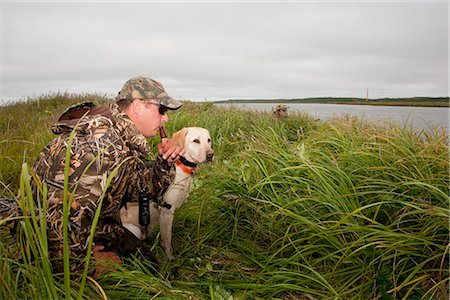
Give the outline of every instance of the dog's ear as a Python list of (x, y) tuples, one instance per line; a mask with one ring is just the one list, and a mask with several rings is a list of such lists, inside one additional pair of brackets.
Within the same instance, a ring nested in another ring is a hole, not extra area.
[(185, 147), (185, 138), (187, 134), (188, 130), (188, 128), (184, 128), (176, 132), (172, 135), (172, 140), (179, 146), (183, 148)]

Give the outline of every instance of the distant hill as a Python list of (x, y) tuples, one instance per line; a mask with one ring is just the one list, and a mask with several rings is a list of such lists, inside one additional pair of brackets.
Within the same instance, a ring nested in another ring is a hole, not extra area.
[(291, 99), (232, 99), (216, 101), (213, 103), (281, 103), (285, 104), (296, 103), (317, 103), (340, 104), (369, 105), (400, 106), (415, 106), (438, 107), (449, 107), (449, 97), (423, 97), (401, 98), (383, 98), (375, 99), (355, 98), (333, 97), (312, 97), (314, 98)]

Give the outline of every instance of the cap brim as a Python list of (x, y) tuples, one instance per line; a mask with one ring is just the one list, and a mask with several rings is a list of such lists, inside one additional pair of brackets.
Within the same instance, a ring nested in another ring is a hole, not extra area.
[(175, 110), (179, 109), (182, 105), (183, 104), (179, 101), (175, 100), (172, 98), (166, 98), (160, 101), (160, 105), (166, 107), (171, 110)]

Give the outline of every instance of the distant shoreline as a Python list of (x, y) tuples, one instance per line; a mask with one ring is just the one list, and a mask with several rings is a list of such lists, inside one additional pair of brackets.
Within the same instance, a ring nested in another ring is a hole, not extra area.
[[(212, 101), (204, 101), (214, 104), (235, 104), (258, 103), (283, 104), (285, 105), (294, 104), (305, 104), (309, 103), (322, 104), (336, 104), (359, 105), (388, 106), (399, 106), (422, 107), (450, 107), (450, 97), (422, 97), (400, 98), (384, 98), (374, 99), (356, 98), (334, 97), (309, 97), (311, 98), (287, 99), (231, 99)], [(55, 93), (15, 101), (11, 100), (9, 101), (0, 99), (0, 107), (32, 101), (39, 101), (39, 99), (55, 98), (62, 97), (91, 97), (94, 99), (98, 99), (111, 100), (112, 98), (106, 95), (95, 94), (65, 94)], [(192, 101), (196, 103), (201, 101)]]
[(450, 107), (449, 102), (449, 97), (425, 97), (403, 98), (391, 98), (369, 99), (367, 100), (363, 98), (341, 98), (326, 97), (322, 98), (314, 98), (292, 99), (232, 99), (216, 101), (212, 103), (231, 104), (260, 103), (272, 103), (290, 105), (288, 104), (309, 103), (336, 104), (361, 105), (369, 105), (392, 106), (405, 106), (428, 107)]

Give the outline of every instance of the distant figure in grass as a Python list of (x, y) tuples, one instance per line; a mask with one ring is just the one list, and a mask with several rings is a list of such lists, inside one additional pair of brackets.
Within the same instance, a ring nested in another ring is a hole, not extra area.
[[(63, 240), (63, 206), (66, 153), (71, 132), (75, 129), (75, 136), (70, 147), (71, 151), (69, 171), (69, 197), (73, 196), (69, 218), (69, 248), (71, 259), (71, 270), (81, 270), (84, 264), (92, 222), (101, 197), (105, 193), (94, 239), (93, 256), (97, 258), (108, 259), (121, 263), (120, 255), (135, 254), (145, 244), (122, 226), (119, 211), (130, 202), (138, 202), (144, 198), (151, 201), (161, 196), (168, 187), (175, 174), (173, 162), (179, 159), (185, 152), (183, 148), (165, 137), (157, 147), (158, 156), (151, 158), (152, 151), (147, 142), (147, 138), (156, 136), (161, 126), (168, 121), (167, 111), (179, 109), (182, 104), (168, 96), (161, 83), (146, 77), (135, 77), (126, 82), (113, 103), (103, 106), (97, 107), (92, 103), (84, 103), (68, 108), (59, 118), (51, 129), (58, 136), (45, 147), (34, 164), (33, 169), (40, 181), (44, 182), (48, 185), (47, 215), (49, 247), (49, 257), (54, 260), (54, 272), (62, 272)], [(102, 268), (98, 267), (95, 276), (102, 272)], [(112, 178), (111, 184), (107, 186), (108, 177)], [(39, 188), (34, 186), (35, 192)]]
[(273, 115), (279, 118), (284, 118), (288, 116), (288, 107), (286, 105), (280, 104), (273, 109)]

